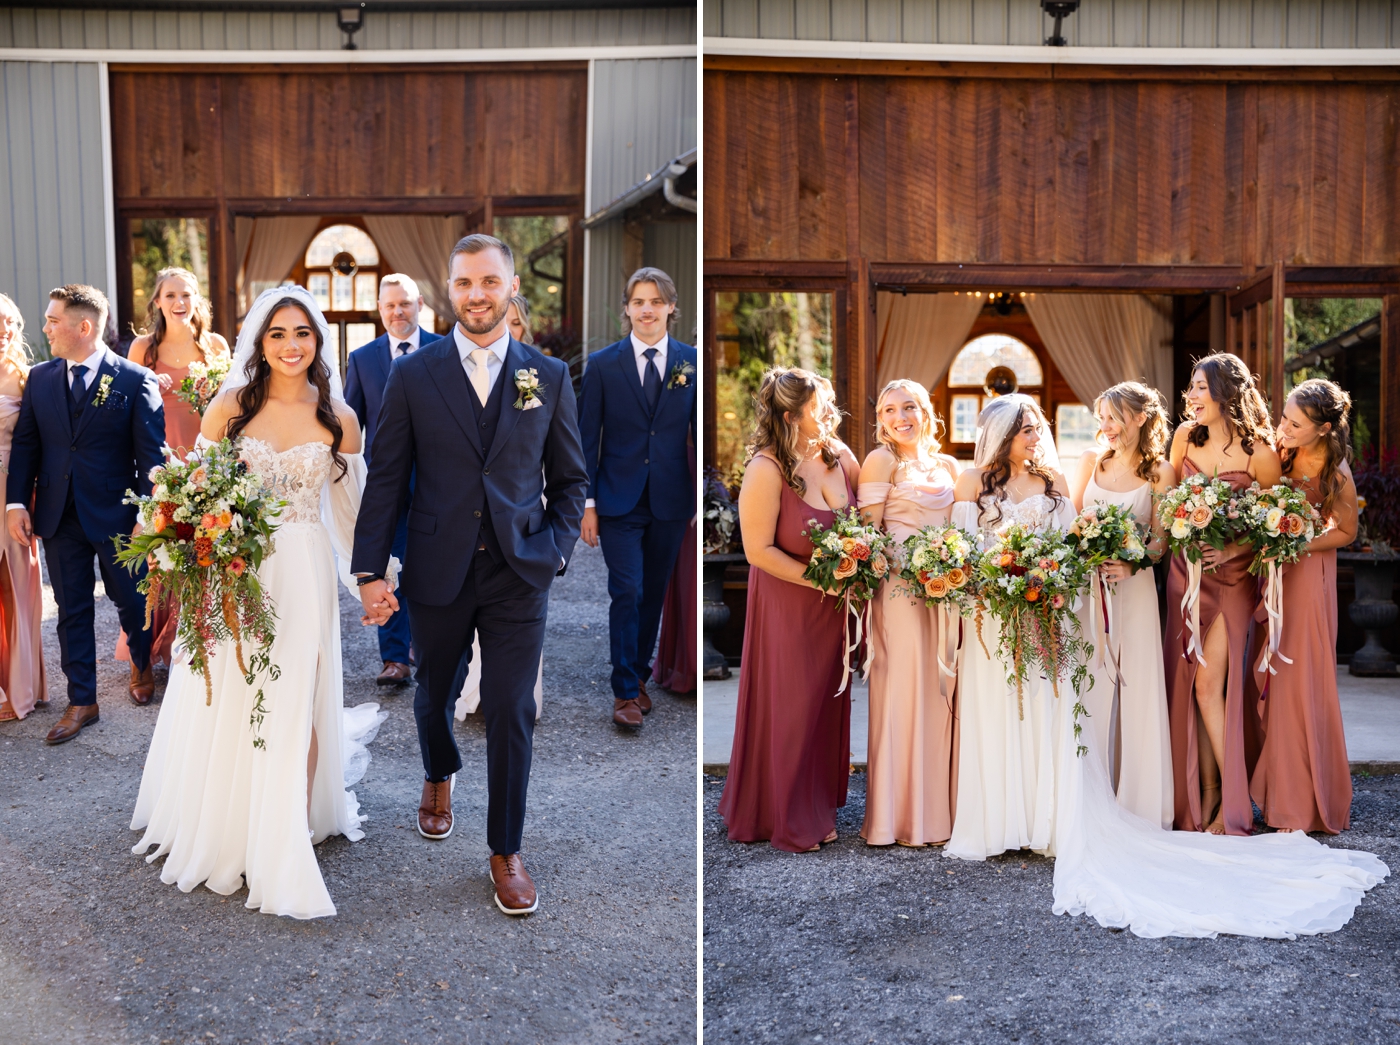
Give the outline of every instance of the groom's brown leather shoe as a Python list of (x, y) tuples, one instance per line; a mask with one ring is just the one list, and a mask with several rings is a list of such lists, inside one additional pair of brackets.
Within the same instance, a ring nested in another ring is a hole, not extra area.
[(649, 714), (652, 709), (652, 702), (643, 682), (639, 682), (637, 703), (643, 715)]
[(520, 855), (516, 853), (508, 856), (492, 855), (490, 859), (490, 868), (495, 891), (495, 902), (503, 913), (514, 916), (534, 913), (538, 906), (538, 897), (532, 881), (525, 869)]
[(410, 665), (399, 662), (385, 661), (383, 669), (376, 679), (377, 685), (401, 685), (411, 681), (412, 671)]
[(444, 839), (451, 835), (453, 827), (453, 816), (451, 806), (451, 796), (453, 788), (453, 777), (448, 780), (436, 783), (425, 780), (418, 810), (418, 832), (425, 838), (436, 840)]
[(133, 663), (130, 672), (129, 693), (133, 702), (140, 706), (148, 705), (153, 698), (155, 687), (153, 669), (148, 665), (144, 670), (140, 669)]
[(641, 728), (643, 721), (643, 713), (636, 699), (622, 700), (616, 698), (613, 716), (613, 720), (616, 724), (633, 729)]
[(99, 712), (96, 704), (83, 706), (70, 704), (56, 725), (45, 738), (45, 744), (54, 745), (64, 743), (76, 737), (82, 729), (99, 721)]

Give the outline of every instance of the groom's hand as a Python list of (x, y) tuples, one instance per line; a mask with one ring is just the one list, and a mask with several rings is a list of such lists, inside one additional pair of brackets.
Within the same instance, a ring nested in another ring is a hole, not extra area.
[(7, 528), (11, 538), (27, 547), (32, 544), (32, 525), (27, 509), (21, 508), (12, 508), (7, 513)]
[(598, 547), (598, 515), (595, 507), (586, 507), (582, 519), (580, 537), (588, 545), (594, 548)]
[(385, 579), (378, 579), (360, 586), (359, 591), (364, 611), (362, 618), (362, 625), (383, 625), (389, 620), (393, 613), (398, 611), (400, 605)]

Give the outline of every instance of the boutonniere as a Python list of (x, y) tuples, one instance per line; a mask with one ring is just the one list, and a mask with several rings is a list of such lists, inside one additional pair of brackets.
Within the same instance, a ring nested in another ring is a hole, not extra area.
[(99, 407), (105, 405), (111, 392), (111, 386), (114, 380), (112, 375), (108, 374), (103, 374), (99, 381), (99, 386), (92, 401), (92, 406)]
[(695, 367), (687, 362), (682, 361), (674, 364), (670, 372), (667, 388), (683, 387), (689, 387), (696, 372)]
[(515, 385), (519, 394), (514, 404), (514, 408), (518, 410), (527, 410), (537, 408), (544, 404), (540, 392), (540, 384), (537, 370), (533, 368), (516, 370), (514, 377)]

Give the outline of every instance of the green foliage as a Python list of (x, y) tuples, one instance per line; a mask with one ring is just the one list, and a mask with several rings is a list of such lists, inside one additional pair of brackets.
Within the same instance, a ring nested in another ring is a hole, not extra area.
[[(1285, 359), (1290, 359), (1379, 314), (1381, 307), (1381, 299), (1316, 298), (1289, 298), (1285, 306)], [(1311, 378), (1335, 379), (1336, 368), (1334, 360), (1328, 359), (1293, 372), (1290, 376), (1290, 388)]]
[(156, 275), (162, 268), (175, 267), (187, 269), (196, 275), (201, 293), (206, 299), (210, 298), (208, 252), (208, 223), (206, 219), (188, 218), (136, 219), (130, 222), (132, 270), (132, 314), (138, 323), (143, 320), (150, 297), (154, 291)]
[(520, 292), (530, 304), (532, 333), (557, 327), (562, 320), (566, 287), (567, 238), (561, 239), (557, 247), (536, 261), (533, 270), (528, 260), (530, 253), (568, 230), (568, 217), (532, 215), (495, 218), (493, 234), (510, 246), (515, 256), (517, 274), (520, 278)]

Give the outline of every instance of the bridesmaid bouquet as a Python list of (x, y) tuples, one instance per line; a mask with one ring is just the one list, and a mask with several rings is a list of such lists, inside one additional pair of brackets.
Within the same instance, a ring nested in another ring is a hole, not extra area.
[(1297, 562), (1322, 525), (1319, 514), (1303, 492), (1286, 483), (1282, 483), (1263, 490), (1255, 483), (1251, 488), (1251, 502), (1246, 514), (1249, 527), (1244, 536), (1256, 550), (1248, 568), (1250, 574), (1265, 576), (1264, 603), (1268, 620), (1268, 639), (1257, 670), (1277, 674), (1270, 661), (1275, 657), (1290, 665), (1292, 661), (1280, 652), (1283, 611), (1281, 565)]
[(974, 537), (958, 527), (936, 525), (923, 528), (906, 539), (903, 546), (904, 566), (898, 575), (908, 583), (908, 592), (914, 599), (922, 599), (927, 607), (946, 606), (965, 616), (971, 615), (977, 605), (974, 580), (979, 556)]
[(177, 397), (191, 406), (200, 416), (204, 415), (208, 407), (212, 402), (231, 368), (231, 359), (225, 355), (215, 356), (209, 363), (194, 361), (189, 365), (187, 373), (176, 393)]
[[(1019, 717), (1024, 718), (1023, 687), (1033, 671), (1048, 678), (1058, 699), (1060, 681), (1067, 678), (1075, 692), (1074, 718), (1076, 739), (1080, 734), (1079, 717), (1086, 712), (1079, 698), (1083, 681), (1089, 677), (1087, 665), (1093, 647), (1080, 637), (1080, 624), (1074, 609), (1077, 596), (1087, 583), (1089, 572), (1084, 562), (1076, 557), (1067, 536), (1056, 531), (1038, 532), (1013, 523), (982, 553), (978, 569), (979, 595), (984, 605), (1001, 623), (997, 655), (1007, 669), (1007, 683), (1016, 685)], [(1080, 755), (1088, 750), (1079, 746)]]
[[(844, 692), (852, 672), (851, 657), (859, 648), (868, 626), (869, 603), (882, 581), (890, 572), (890, 561), (885, 551), (894, 541), (879, 528), (862, 523), (858, 508), (851, 506), (835, 512), (834, 524), (827, 529), (811, 519), (805, 534), (814, 546), (804, 577), (826, 592), (833, 592), (844, 600), (846, 611), (855, 621), (853, 636), (843, 653), (843, 675), (836, 696)], [(869, 648), (862, 670), (869, 674)]]
[(1086, 566), (1091, 569), (1115, 559), (1134, 565), (1141, 564), (1147, 555), (1142, 533), (1131, 512), (1123, 505), (1094, 503), (1086, 506), (1074, 522), (1067, 536), (1068, 542), (1077, 549)]
[[(134, 574), (144, 562), (150, 567), (137, 588), (146, 595), (146, 627), (163, 594), (169, 591), (179, 608), (177, 638), (189, 656), (191, 670), (204, 675), (207, 705), (213, 701), (209, 662), (215, 644), (232, 640), (238, 665), (251, 688), (262, 674), (273, 680), (281, 673), (268, 657), (275, 633), (276, 613), (255, 572), (272, 548), (277, 516), (285, 502), (274, 500), (257, 475), (250, 473), (229, 439), (194, 451), (183, 461), (167, 446), (165, 463), (151, 470), (152, 494), (144, 498), (128, 491), (124, 502), (138, 505), (141, 533), (114, 537), (118, 561)], [(250, 722), (255, 734), (254, 747), (266, 747), (257, 732), (267, 712), (259, 685)], [(243, 639), (253, 643), (253, 654), (244, 662)]]

